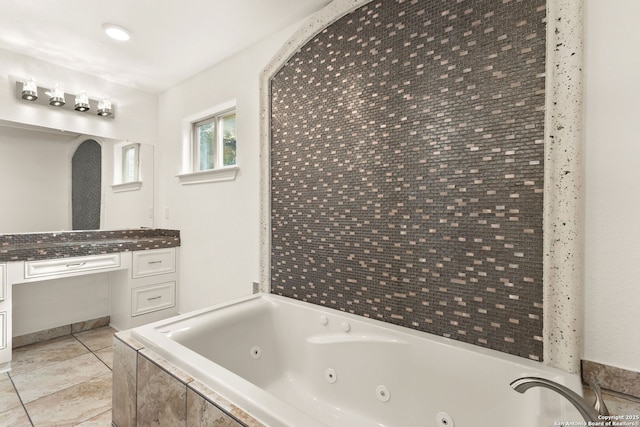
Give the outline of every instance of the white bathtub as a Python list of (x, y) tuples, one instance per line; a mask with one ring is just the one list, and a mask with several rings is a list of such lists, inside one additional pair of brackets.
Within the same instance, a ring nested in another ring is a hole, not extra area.
[(398, 426), (486, 427), (507, 426), (530, 427), (554, 426), (554, 422), (581, 421), (580, 415), (565, 399), (547, 389), (534, 388), (521, 395), (510, 388), (511, 381), (523, 376), (537, 376), (551, 379), (581, 393), (580, 378), (529, 360), (294, 300), (273, 295), (258, 294), (254, 296), (136, 328), (132, 332), (132, 336), (269, 427), (320, 427)]

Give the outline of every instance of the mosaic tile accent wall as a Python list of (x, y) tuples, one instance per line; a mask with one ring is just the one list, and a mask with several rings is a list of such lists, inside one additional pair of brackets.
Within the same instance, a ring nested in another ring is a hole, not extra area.
[(333, 23), (302, 47), (271, 80), (271, 292), (541, 361), (542, 357), (542, 237), (545, 77), (545, 0), (440, 1), (430, 0), (381, 0), (371, 2)]

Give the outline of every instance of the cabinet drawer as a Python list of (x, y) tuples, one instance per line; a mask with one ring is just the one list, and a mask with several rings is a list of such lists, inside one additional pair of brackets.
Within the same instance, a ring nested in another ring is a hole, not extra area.
[(148, 276), (175, 272), (175, 248), (168, 248), (166, 249), (157, 249), (133, 252), (132, 278), (136, 278)]
[(80, 257), (62, 258), (49, 260), (35, 261), (29, 261), (25, 262), (25, 271), (24, 275), (25, 279), (49, 276), (61, 275), (120, 267), (120, 253), (105, 254)]
[(5, 264), (0, 264), (0, 302), (5, 300), (6, 298), (6, 282), (7, 284), (6, 275), (6, 268)]
[(0, 312), (0, 350), (6, 349), (7, 345), (7, 312)]
[(136, 316), (164, 309), (170, 308), (175, 306), (175, 282), (168, 282), (166, 283), (158, 284), (142, 287), (132, 289), (132, 316)]

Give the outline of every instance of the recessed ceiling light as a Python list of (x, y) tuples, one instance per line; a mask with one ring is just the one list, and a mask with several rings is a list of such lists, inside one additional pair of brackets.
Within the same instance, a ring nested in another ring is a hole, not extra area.
[(130, 34), (128, 30), (121, 26), (113, 24), (106, 23), (102, 25), (102, 28), (108, 36), (116, 40), (122, 41), (126, 41), (130, 39)]

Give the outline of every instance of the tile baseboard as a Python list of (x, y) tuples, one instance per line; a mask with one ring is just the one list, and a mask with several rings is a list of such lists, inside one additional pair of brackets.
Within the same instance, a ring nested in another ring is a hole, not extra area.
[(31, 333), (15, 337), (12, 338), (12, 348), (17, 348), (56, 338), (105, 326), (110, 325), (110, 316), (105, 316), (99, 318), (83, 321)]
[(640, 399), (640, 372), (633, 371), (586, 360), (582, 360), (582, 380), (586, 383), (592, 381), (598, 384), (601, 388), (630, 396), (635, 398)]

